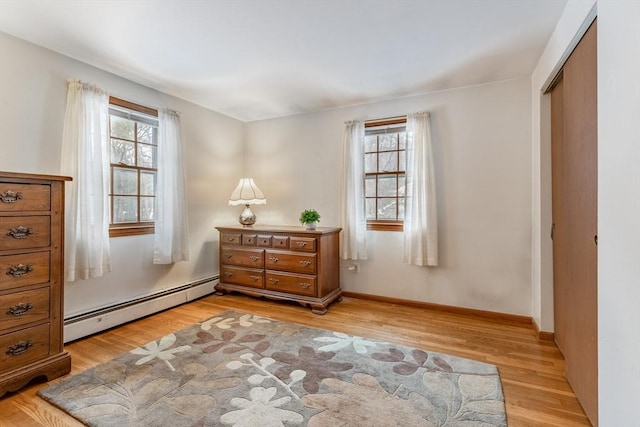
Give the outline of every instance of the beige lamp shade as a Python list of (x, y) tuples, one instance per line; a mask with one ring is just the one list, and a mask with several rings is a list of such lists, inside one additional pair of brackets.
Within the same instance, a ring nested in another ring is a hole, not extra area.
[(228, 204), (231, 205), (241, 205), (262, 204), (266, 204), (266, 199), (263, 193), (257, 186), (252, 178), (241, 178), (237, 186), (231, 194)]

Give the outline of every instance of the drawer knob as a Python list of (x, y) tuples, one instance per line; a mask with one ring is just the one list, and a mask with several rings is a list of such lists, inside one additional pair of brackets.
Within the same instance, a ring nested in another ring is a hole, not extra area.
[(26, 238), (30, 235), (33, 234), (33, 230), (24, 226), (19, 226), (15, 229), (9, 229), (9, 232), (5, 235), (13, 237), (15, 239), (22, 239)]
[(20, 303), (15, 306), (16, 307), (11, 307), (7, 309), (6, 314), (12, 316), (17, 317), (21, 316), (26, 313), (34, 307), (32, 303)]
[(7, 348), (6, 354), (12, 356), (16, 356), (21, 354), (25, 352), (31, 347), (33, 346), (33, 342), (29, 340), (30, 341), (20, 341), (18, 342), (14, 345)]
[(228, 278), (233, 276), (233, 273), (229, 272), (225, 272), (225, 277), (227, 277)]
[(298, 243), (297, 241), (297, 246), (300, 248), (305, 247), (307, 243), (305, 242), (299, 241)]
[(258, 276), (253, 275), (249, 277), (254, 281), (257, 281), (261, 278)]
[(310, 286), (310, 284), (302, 282), (298, 284), (300, 285), (299, 286), (304, 289), (308, 289)]
[(17, 201), (22, 199), (23, 197), (21, 192), (16, 192), (9, 190), (5, 191), (7, 192), (1, 193), (0, 194), (0, 200), (4, 203), (14, 203)]
[(234, 255), (226, 253), (225, 255), (224, 253), (224, 257), (227, 259), (229, 259)]
[(279, 258), (275, 257), (271, 257), (269, 258), (272, 263), (277, 263), (279, 260)]
[(14, 277), (17, 278), (24, 276), (29, 273), (33, 271), (33, 265), (31, 264), (26, 265), (22, 264), (18, 264), (18, 265), (11, 266), (6, 270), (6, 274)]
[(228, 237), (227, 240), (229, 242), (234, 242), (235, 240), (235, 238), (233, 237)]
[(254, 262), (258, 261), (259, 259), (259, 257), (257, 256), (251, 256), (250, 259)]
[(280, 280), (279, 279), (271, 278), (270, 277), (269, 281), (274, 284), (280, 283), (279, 282)]
[(311, 263), (310, 261), (306, 260), (301, 260), (303, 261), (299, 261), (300, 265), (304, 266), (305, 267), (310, 265)]

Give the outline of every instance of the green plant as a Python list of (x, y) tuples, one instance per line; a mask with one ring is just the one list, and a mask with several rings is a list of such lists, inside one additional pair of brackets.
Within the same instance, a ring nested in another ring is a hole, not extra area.
[(301, 212), (299, 220), (301, 224), (305, 225), (306, 224), (314, 223), (315, 222), (319, 222), (320, 218), (320, 214), (315, 210), (311, 209), (313, 210), (305, 210)]

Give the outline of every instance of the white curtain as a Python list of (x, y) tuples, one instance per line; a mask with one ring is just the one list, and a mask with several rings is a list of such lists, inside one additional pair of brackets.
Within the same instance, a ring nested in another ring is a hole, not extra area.
[(428, 112), (412, 113), (407, 116), (407, 152), (406, 175), (406, 198), (404, 226), (404, 241), (403, 262), (420, 266), (438, 266), (437, 214), (436, 195), (432, 150), (430, 116)]
[(108, 189), (109, 184), (108, 95), (100, 89), (71, 78), (68, 82), (67, 101), (63, 132), (61, 167), (61, 173), (72, 177), (73, 181), (67, 184), (65, 235), (65, 280), (69, 282), (101, 276), (111, 270), (110, 259)]
[(157, 176), (155, 210), (155, 223), (154, 264), (166, 264), (189, 260), (186, 191), (186, 183), (181, 136), (181, 125), (178, 113), (168, 110), (160, 110), (159, 115), (159, 131), (157, 161)]
[(345, 122), (344, 143), (343, 191), (342, 196), (342, 224), (341, 255), (342, 259), (362, 260), (367, 259), (366, 242), (366, 227), (364, 185), (364, 124), (360, 121)]

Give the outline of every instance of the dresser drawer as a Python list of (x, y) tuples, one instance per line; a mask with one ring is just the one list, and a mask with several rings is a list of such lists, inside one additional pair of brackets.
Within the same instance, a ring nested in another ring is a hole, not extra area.
[(50, 245), (50, 216), (30, 216), (0, 217), (0, 250), (46, 247)]
[(284, 249), (288, 249), (289, 247), (289, 237), (287, 236), (273, 236), (272, 239), (272, 246), (275, 248)]
[(293, 236), (290, 239), (290, 246), (291, 250), (299, 251), (312, 252), (316, 251), (316, 238), (297, 237)]
[(272, 272), (267, 272), (266, 275), (265, 285), (266, 289), (309, 296), (315, 296), (316, 290), (316, 278), (313, 276), (274, 273)]
[(49, 318), (49, 287), (45, 287), (38, 289), (13, 293), (4, 295), (0, 295), (0, 331), (34, 322), (45, 320)]
[(24, 184), (9, 183), (5, 182), (0, 182), (0, 212), (35, 211), (50, 211), (50, 197), (51, 189), (50, 185)]
[(242, 234), (242, 245), (245, 246), (256, 246), (256, 235), (254, 234)]
[(260, 249), (235, 249), (223, 248), (221, 258), (223, 264), (229, 264), (238, 266), (242, 266), (254, 268), (264, 268), (264, 250)]
[(266, 251), (265, 256), (265, 268), (271, 270), (279, 270), (307, 274), (316, 274), (316, 254), (306, 254), (287, 252)]
[(257, 246), (262, 247), (271, 247), (272, 243), (272, 237), (269, 235), (258, 235), (257, 238)]
[(223, 266), (221, 268), (221, 281), (223, 282), (258, 288), (264, 288), (264, 274), (262, 270), (244, 269), (235, 267)]
[(221, 233), (221, 239), (220, 241), (222, 245), (240, 245), (242, 236), (240, 233), (236, 234), (226, 233)]
[(49, 282), (50, 276), (50, 251), (43, 251), (25, 254), (0, 256), (0, 290), (17, 288), (17, 287)]
[(0, 336), (0, 372), (8, 371), (15, 368), (22, 367), (29, 363), (37, 361), (49, 355), (49, 323), (7, 334)]

